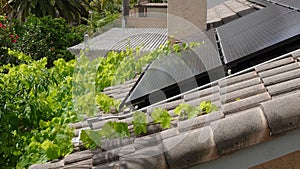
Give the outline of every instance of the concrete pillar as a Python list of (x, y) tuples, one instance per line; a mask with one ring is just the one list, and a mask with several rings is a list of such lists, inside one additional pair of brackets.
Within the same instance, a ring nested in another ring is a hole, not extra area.
[(201, 31), (205, 31), (207, 28), (207, 0), (168, 0), (168, 35), (175, 38), (176, 40), (180, 40), (188, 36), (198, 32)]

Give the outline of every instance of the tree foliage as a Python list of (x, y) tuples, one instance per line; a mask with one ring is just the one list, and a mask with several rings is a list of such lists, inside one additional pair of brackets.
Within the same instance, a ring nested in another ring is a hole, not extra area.
[(53, 17), (60, 17), (65, 18), (68, 22), (78, 21), (83, 17), (87, 17), (88, 15), (89, 5), (88, 0), (12, 0), (8, 2), (11, 7), (12, 7), (10, 11), (9, 10), (9, 15), (13, 16), (19, 19), (19, 20), (23, 20), (29, 16), (31, 14), (35, 14), (36, 16), (41, 17), (49, 15)]

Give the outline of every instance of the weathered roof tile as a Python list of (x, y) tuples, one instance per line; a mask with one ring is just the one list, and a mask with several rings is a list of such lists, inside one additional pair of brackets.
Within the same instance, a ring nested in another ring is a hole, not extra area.
[(130, 144), (128, 145), (114, 149), (109, 151), (110, 152), (117, 155), (121, 157), (122, 156), (133, 153), (135, 152), (135, 148), (134, 144)]
[(244, 110), (258, 106), (261, 102), (266, 101), (271, 99), (271, 96), (266, 92), (261, 94), (260, 94), (239, 100), (223, 105), (223, 109), (222, 109), (225, 115), (231, 113), (233, 113)]
[(263, 79), (263, 82), (266, 86), (271, 85), (282, 82), (286, 81), (300, 77), (300, 69), (294, 69), (296, 70), (292, 70), (284, 73), (279, 74), (269, 77)]
[(220, 94), (218, 93), (217, 93), (203, 97), (188, 101), (186, 103), (191, 105), (192, 106), (197, 106), (203, 101), (210, 101), (215, 102), (219, 100), (220, 98)]
[(105, 163), (113, 161), (118, 159), (119, 157), (118, 155), (109, 151), (108, 152), (104, 152), (96, 154), (92, 157), (92, 160), (93, 166), (99, 165)]
[(92, 123), (92, 126), (93, 130), (101, 129), (105, 124), (107, 122), (103, 121), (98, 121), (94, 123)]
[(236, 19), (240, 17), (239, 16), (225, 5), (223, 4), (219, 4), (221, 5), (217, 5), (215, 8), (217, 12), (222, 19), (223, 22), (226, 23), (227, 23)]
[(290, 63), (292, 64), (288, 64), (280, 67), (275, 68), (265, 71), (264, 71), (260, 73), (259, 74), (260, 77), (263, 78), (269, 77), (275, 75), (286, 72), (299, 68), (300, 68), (300, 64), (298, 63)]
[(164, 139), (172, 137), (178, 134), (179, 132), (178, 133), (178, 128), (176, 127), (174, 128), (168, 129), (161, 132), (161, 138)]
[(195, 98), (199, 98), (203, 97), (219, 92), (219, 87), (217, 86), (213, 86), (215, 87), (212, 87), (198, 91), (184, 95), (184, 100), (187, 101), (194, 100)]
[(80, 169), (91, 169), (93, 165), (92, 163), (92, 159), (87, 159), (85, 160), (80, 161), (73, 163), (69, 164), (64, 166), (63, 169), (77, 169), (75, 168)]
[(220, 119), (224, 117), (224, 115), (222, 111), (216, 111), (218, 112), (213, 112), (208, 114), (199, 116), (195, 118), (190, 119), (182, 121), (179, 121), (177, 125), (178, 127), (178, 131), (180, 132), (184, 132), (190, 130), (191, 130), (202, 127), (208, 125), (213, 121), (219, 120)]
[(64, 163), (62, 159), (61, 161), (55, 162), (49, 162), (42, 164), (35, 164), (30, 166), (29, 169), (56, 169), (64, 167)]
[(70, 127), (74, 127), (75, 129), (86, 128), (84, 127), (89, 127), (89, 125), (87, 121), (82, 121), (84, 122), (80, 122), (69, 124)]
[(288, 81), (280, 83), (270, 86), (267, 87), (268, 92), (269, 92), (271, 96), (276, 95), (287, 92), (297, 89), (299, 89), (300, 87), (300, 78), (298, 78)]
[(121, 167), (119, 168), (123, 168), (142, 169), (146, 169), (144, 168), (151, 169), (167, 169), (168, 167), (163, 151), (163, 149), (161, 145), (157, 145), (150, 147), (139, 150), (131, 154), (126, 155), (122, 157), (121, 157), (119, 162)]
[(223, 24), (222, 21), (221, 17), (219, 15), (214, 8), (210, 8), (212, 9), (208, 9), (207, 14), (207, 22), (210, 26), (211, 27), (213, 28), (221, 26)]
[(131, 144), (134, 142), (134, 138), (115, 138), (117, 139), (106, 140), (102, 140), (101, 147), (102, 149), (107, 150), (115, 149), (117, 148)]
[(261, 104), (263, 110), (268, 122), (272, 134), (277, 134), (283, 132), (288, 131), (292, 129), (300, 127), (300, 98), (298, 93), (297, 95), (293, 95), (279, 98), (272, 100), (266, 102)]
[(268, 138), (269, 132), (266, 120), (260, 108), (254, 108), (256, 109), (251, 109), (244, 112), (238, 113), (220, 120), (211, 123), (214, 139), (218, 148), (220, 153), (222, 154), (234, 151), (243, 148), (256, 144)]
[(250, 6), (247, 6), (244, 4), (237, 1), (231, 0), (227, 1), (225, 1), (224, 4), (229, 8), (240, 16), (243, 16), (253, 12), (254, 9), (249, 7)]
[(137, 150), (153, 146), (161, 144), (162, 139), (160, 133), (155, 133), (157, 134), (153, 134), (138, 138), (137, 137), (134, 141), (134, 145), (136, 149)]
[(89, 150), (84, 150), (86, 151), (77, 152), (69, 155), (64, 158), (64, 162), (65, 166), (68, 164), (74, 163), (85, 160), (90, 159), (91, 159), (94, 154), (93, 152)]
[(219, 86), (222, 87), (231, 85), (237, 83), (247, 80), (257, 77), (259, 75), (254, 71), (240, 75), (225, 79), (221, 81), (219, 81)]
[(287, 57), (289, 58), (285, 58), (280, 60), (265, 64), (258, 66), (254, 69), (258, 72), (260, 72), (264, 71), (274, 68), (279, 67), (284, 65), (289, 64), (295, 61), (294, 60), (292, 57)]
[(184, 103), (184, 100), (182, 99), (178, 99), (180, 100), (177, 100), (165, 103), (155, 106), (152, 107), (147, 109), (147, 113), (152, 113), (155, 108), (162, 108), (166, 110), (168, 110), (175, 109), (179, 104)]
[(212, 130), (210, 126), (207, 126), (202, 128), (196, 129), (188, 132), (182, 133), (174, 137), (163, 140), (163, 144), (166, 158), (168, 162), (170, 168), (173, 169), (186, 168), (201, 162), (209, 161), (215, 159), (219, 157), (213, 138)]
[(242, 99), (251, 96), (261, 93), (266, 92), (266, 89), (263, 84), (259, 84), (252, 86), (239, 90), (226, 94), (222, 95), (220, 99), (222, 104), (234, 101), (237, 99)]
[(255, 77), (257, 78), (254, 78), (240, 82), (240, 83), (233, 84), (228, 86), (224, 86), (221, 88), (220, 89), (220, 93), (221, 95), (224, 94), (232, 92), (238, 90), (248, 87), (262, 83), (260, 78), (259, 77)]
[(298, 50), (294, 52), (292, 54), (293, 57), (300, 57), (300, 50)]

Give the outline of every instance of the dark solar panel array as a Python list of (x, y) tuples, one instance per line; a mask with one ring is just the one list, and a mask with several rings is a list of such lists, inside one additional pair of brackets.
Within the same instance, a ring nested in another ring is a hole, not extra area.
[(261, 52), (266, 49), (268, 49), (275, 45), (278, 45), (294, 38), (300, 38), (297, 36), (300, 32), (300, 13), (296, 11), (291, 10), (287, 8), (276, 5), (271, 5), (262, 10), (258, 12), (251, 15), (245, 16), (242, 20), (238, 20), (217, 28), (218, 33), (221, 40), (222, 45), (225, 58), (225, 64), (231, 65), (234, 62), (241, 62), (247, 59), (248, 56), (254, 57), (257, 52)]
[(168, 91), (168, 87), (172, 86), (175, 88), (172, 92), (176, 91), (181, 93), (189, 90), (193, 89), (198, 86), (198, 83), (201, 83), (201, 77), (207, 77), (207, 72), (213, 81), (225, 76), (222, 64), (216, 47), (213, 30), (206, 33), (207, 34), (201, 33), (195, 34), (183, 40), (185, 42), (203, 42), (201, 45), (189, 50), (180, 52), (179, 54), (173, 53), (167, 56), (165, 56), (153, 62), (140, 80), (135, 88), (131, 93), (126, 102), (129, 103), (129, 102), (133, 103), (137, 102), (139, 98), (149, 99), (148, 95), (156, 92), (163, 91), (165, 95), (173, 95)]

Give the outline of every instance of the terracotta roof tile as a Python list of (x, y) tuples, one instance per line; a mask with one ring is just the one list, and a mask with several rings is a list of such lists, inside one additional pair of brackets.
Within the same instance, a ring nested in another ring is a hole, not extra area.
[(255, 85), (262, 83), (261, 78), (257, 77), (253, 78), (252, 78), (248, 80), (243, 81), (239, 83), (234, 84), (220, 88), (220, 93), (221, 95), (224, 94), (239, 90)]
[(218, 5), (215, 7), (216, 11), (220, 17), (221, 17), (223, 22), (226, 23), (227, 23), (236, 19), (240, 17), (239, 16), (225, 5), (223, 4), (219, 4), (221, 5)]
[(109, 162), (114, 161), (119, 159), (118, 155), (116, 154), (118, 153), (113, 153), (109, 151), (105, 152), (104, 152), (96, 154), (92, 157), (93, 166), (95, 166)]
[(255, 85), (238, 90), (225, 94), (221, 96), (221, 103), (225, 104), (226, 103), (235, 101), (237, 99), (241, 99), (256, 95), (261, 93), (266, 92), (266, 89), (264, 85), (262, 84), (258, 84), (256, 85)]
[(258, 77), (258, 74), (254, 71), (247, 73), (233, 77), (220, 81), (219, 84), (220, 87), (223, 87), (231, 85), (242, 82), (246, 80), (247, 80)]
[(250, 109), (250, 110), (232, 115), (220, 120), (211, 123), (214, 139), (218, 148), (220, 153), (222, 154), (230, 152), (256, 144), (266, 139), (269, 134), (269, 132), (266, 120), (260, 108)]
[(296, 70), (292, 70), (287, 72), (282, 73), (272, 76), (264, 78), (263, 77), (263, 82), (266, 86), (275, 84), (286, 81), (294, 79), (300, 77), (300, 69), (294, 69)]
[(267, 89), (271, 96), (272, 96), (284, 93), (289, 92), (293, 90), (298, 89), (300, 88), (300, 78), (296, 78), (298, 79), (295, 79), (288, 81), (272, 85), (272, 86), (267, 87)]
[(259, 73), (259, 76), (262, 78), (264, 78), (279, 74), (279, 73), (283, 73), (289, 71), (299, 68), (300, 68), (300, 65), (298, 61), (297, 63), (293, 63), (282, 66), (275, 68)]
[(192, 99), (204, 97), (212, 94), (215, 93), (219, 92), (219, 87), (217, 86), (213, 86), (215, 87), (211, 87), (203, 90), (198, 91), (185, 95), (184, 96), (184, 100), (187, 101), (194, 100)]
[(271, 100), (261, 104), (262, 108), (267, 119), (270, 127), (271, 131), (272, 134), (276, 134), (294, 129), (300, 127), (300, 99), (299, 94), (295, 95), (292, 95)]
[(133, 143), (134, 142), (134, 138), (125, 138), (121, 139), (117, 138), (116, 139), (106, 140), (102, 140), (101, 144), (101, 148), (105, 150), (110, 150), (115, 149), (120, 147), (129, 145)]
[(163, 140), (163, 144), (165, 151), (165, 155), (168, 162), (170, 168), (173, 169), (186, 168), (198, 163), (212, 160), (218, 158), (219, 156), (216, 146), (213, 139), (213, 134), (212, 130), (210, 126), (199, 128), (191, 131), (182, 133), (176, 136)]
[(177, 125), (178, 129), (179, 132), (183, 132), (191, 130), (205, 126), (209, 125), (212, 122), (220, 119), (224, 117), (224, 115), (222, 111), (216, 111), (218, 112), (213, 112), (205, 115), (199, 116), (195, 118), (190, 119), (182, 121), (179, 121)]
[(90, 159), (93, 157), (94, 154), (95, 153), (89, 150), (85, 150), (85, 151), (78, 152), (68, 155), (64, 158), (64, 163), (65, 165), (69, 164), (74, 163), (85, 160)]
[(147, 168), (148, 169), (163, 169), (168, 168), (168, 164), (167, 163), (164, 155), (162, 146), (160, 145), (156, 145), (154, 146), (145, 148), (134, 152), (134, 153), (126, 155), (120, 158), (120, 162), (119, 163), (121, 167), (122, 168), (143, 169)]
[(91, 169), (93, 165), (92, 163), (93, 161), (92, 159), (88, 159), (86, 160), (80, 161), (67, 165), (64, 166), (63, 169), (77, 169), (75, 168), (80, 169)]
[(295, 61), (294, 60), (292, 57), (290, 57), (276, 61), (266, 64), (259, 66), (258, 66), (254, 69), (258, 72), (266, 71), (267, 70), (278, 67), (289, 64)]
[(231, 113), (233, 113), (241, 111), (252, 108), (258, 106), (261, 102), (266, 101), (271, 99), (271, 96), (266, 92), (259, 94), (249, 97), (239, 100), (237, 100), (233, 102), (228, 103), (224, 105), (223, 104), (223, 109), (222, 109), (225, 115)]
[(196, 99), (188, 101), (185, 103), (192, 105), (192, 106), (196, 106), (198, 105), (203, 101), (209, 101), (207, 100), (214, 102), (219, 100), (220, 98), (220, 94), (218, 93), (217, 93), (203, 97), (199, 98), (194, 98)]
[(157, 134), (153, 134), (138, 138), (137, 137), (134, 141), (134, 145), (136, 149), (137, 150), (153, 146), (158, 145), (160, 145), (162, 141), (162, 139), (160, 133), (155, 133)]
[(228, 0), (230, 1), (225, 1), (224, 4), (234, 12), (240, 16), (244, 16), (255, 11), (256, 10), (240, 2), (233, 0)]

